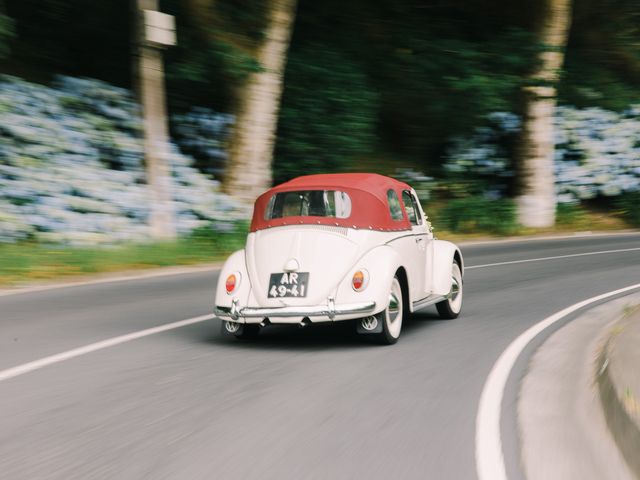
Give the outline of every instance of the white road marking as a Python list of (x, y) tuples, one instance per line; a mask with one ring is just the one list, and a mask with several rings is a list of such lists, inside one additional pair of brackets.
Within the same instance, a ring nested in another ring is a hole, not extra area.
[(481, 265), (465, 266), (465, 270), (490, 267), (506, 265), (526, 263), (568, 258), (584, 256), (607, 254), (616, 253), (636, 251), (640, 251), (640, 247), (632, 248), (602, 251), (573, 254), (557, 256), (544, 257), (528, 259), (500, 262)]
[(506, 243), (527, 243), (552, 240), (577, 239), (586, 238), (612, 237), (628, 235), (638, 235), (640, 230), (619, 230), (608, 232), (598, 232), (588, 231), (576, 232), (568, 234), (553, 234), (542, 236), (533, 235), (527, 236), (516, 236), (499, 239), (485, 240), (470, 240), (459, 242), (454, 242), (461, 246), (479, 246)]
[(78, 277), (74, 280), (72, 276), (70, 280), (62, 283), (58, 283), (5, 289), (0, 290), (0, 297), (14, 295), (39, 292), (63, 288), (84, 286), (109, 283), (147, 279), (169, 276), (189, 274), (219, 270), (222, 266), (222, 263), (215, 263), (211, 264), (203, 264), (195, 266), (181, 266), (152, 268), (148, 271), (142, 271), (122, 272), (116, 275), (108, 274), (104, 278), (100, 278), (101, 274), (96, 274), (94, 278), (88, 280)]
[(636, 284), (590, 298), (570, 306), (546, 318), (528, 329), (513, 341), (500, 356), (492, 368), (486, 381), (480, 398), (476, 421), (475, 455), (477, 472), (480, 480), (507, 480), (500, 434), (500, 422), (503, 396), (508, 377), (517, 359), (528, 344), (539, 334), (552, 325), (568, 315), (586, 306), (619, 294), (632, 291), (640, 288), (640, 284)]
[(208, 314), (158, 326), (115, 337), (63, 352), (0, 371), (0, 382), (12, 378), (40, 369), (44, 367), (70, 359), (93, 352), (152, 335), (170, 330), (179, 328), (212, 319), (216, 316), (212, 314)]

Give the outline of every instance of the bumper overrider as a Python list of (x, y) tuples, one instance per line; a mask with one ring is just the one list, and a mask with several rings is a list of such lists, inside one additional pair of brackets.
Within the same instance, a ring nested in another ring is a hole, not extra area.
[(373, 314), (377, 305), (375, 301), (336, 305), (333, 298), (329, 298), (326, 305), (308, 306), (295, 306), (273, 307), (259, 308), (261, 307), (246, 307), (238, 308), (238, 300), (233, 300), (231, 307), (215, 307), (215, 315), (224, 319), (229, 319), (233, 321), (237, 321), (241, 318), (268, 318), (307, 317), (311, 318), (316, 317), (328, 317), (329, 320), (333, 320), (338, 316), (356, 316), (360, 315), (365, 316)]

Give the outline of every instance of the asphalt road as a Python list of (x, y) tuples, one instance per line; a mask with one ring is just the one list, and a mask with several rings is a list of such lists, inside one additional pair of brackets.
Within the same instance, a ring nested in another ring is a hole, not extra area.
[[(296, 479), (387, 478), (476, 479), (474, 452), (475, 419), (482, 386), (498, 355), (526, 328), (554, 312), (583, 299), (640, 281), (640, 250), (471, 268), (466, 272), (464, 310), (458, 320), (440, 321), (431, 307), (404, 326), (399, 343), (388, 348), (365, 343), (343, 326), (271, 327), (256, 341), (243, 343), (221, 334), (218, 320), (194, 324), (83, 355), (0, 382), (0, 479)], [(0, 297), (0, 370), (115, 336), (211, 312), (216, 272), (197, 273), (74, 287)], [(640, 234), (466, 246), (463, 250), (467, 266), (640, 247)], [(502, 440), (514, 444), (516, 437)]]

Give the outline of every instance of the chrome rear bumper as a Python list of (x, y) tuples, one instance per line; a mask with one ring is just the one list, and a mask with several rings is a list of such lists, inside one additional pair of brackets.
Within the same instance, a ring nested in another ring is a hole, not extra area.
[(374, 313), (376, 306), (375, 301), (339, 305), (335, 305), (334, 301), (331, 297), (326, 305), (312, 306), (294, 306), (263, 308), (248, 307), (238, 308), (237, 301), (232, 303), (232, 307), (216, 307), (215, 312), (216, 316), (236, 320), (241, 317), (248, 318), (290, 317), (327, 317), (332, 320), (337, 316), (344, 315), (354, 315), (358, 314), (367, 315)]

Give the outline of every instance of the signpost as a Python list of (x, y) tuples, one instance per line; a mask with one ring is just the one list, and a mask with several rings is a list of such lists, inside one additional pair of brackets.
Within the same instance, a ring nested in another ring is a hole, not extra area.
[(171, 195), (171, 174), (168, 162), (168, 143), (169, 139), (167, 121), (164, 69), (162, 53), (165, 48), (176, 44), (175, 22), (174, 17), (158, 11), (158, 0), (133, 0), (135, 4), (136, 34), (136, 42), (135, 49), (137, 57), (134, 67), (137, 72), (138, 88), (142, 109), (144, 128), (144, 147), (147, 181), (151, 195), (151, 212), (150, 223), (151, 235), (157, 239), (171, 239), (176, 237), (175, 221)]

